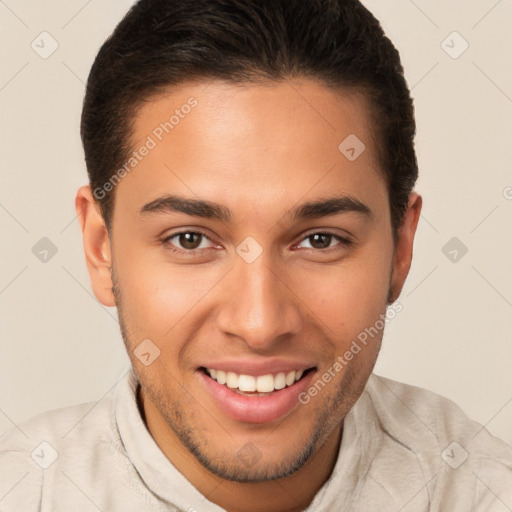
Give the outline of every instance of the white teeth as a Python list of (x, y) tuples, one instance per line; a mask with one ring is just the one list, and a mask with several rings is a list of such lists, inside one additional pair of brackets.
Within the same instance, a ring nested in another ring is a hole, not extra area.
[(274, 379), (273, 375), (269, 374), (261, 376), (258, 376), (256, 380), (256, 390), (259, 392), (270, 392), (274, 391), (275, 384), (274, 383)]
[(217, 372), (216, 380), (221, 384), (225, 384), (226, 382), (226, 374), (224, 371), (218, 370), (217, 370), (216, 374)]
[(287, 386), (288, 386), (292, 385), (295, 381), (295, 371), (292, 371), (288, 373), (287, 372), (285, 381)]
[(274, 375), (268, 374), (256, 377), (244, 374), (240, 374), (230, 371), (226, 372), (224, 371), (207, 368), (207, 373), (220, 384), (225, 385), (229, 388), (242, 393), (252, 393), (255, 395), (270, 393), (276, 390), (280, 390), (292, 385), (303, 376), (305, 370), (295, 370), (287, 373), (281, 372)]
[(252, 392), (256, 391), (256, 381), (255, 377), (247, 375), (241, 375), (239, 376), (238, 381), (238, 388), (240, 391), (247, 392)]
[(286, 376), (284, 372), (281, 372), (276, 375), (274, 379), (274, 386), (276, 390), (279, 390), (285, 388), (286, 384)]
[(226, 377), (226, 384), (228, 387), (233, 389), (238, 388), (239, 384), (239, 380), (238, 375), (233, 372), (227, 372)]

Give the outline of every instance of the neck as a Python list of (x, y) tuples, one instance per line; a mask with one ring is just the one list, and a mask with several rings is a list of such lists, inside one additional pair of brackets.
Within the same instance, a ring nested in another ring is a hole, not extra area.
[(287, 477), (267, 482), (241, 483), (223, 479), (214, 474), (199, 463), (193, 454), (187, 449), (169, 426), (151, 401), (139, 387), (138, 397), (141, 414), (151, 435), (161, 450), (182, 475), (207, 499), (229, 512), (254, 512), (254, 504), (258, 502), (258, 510), (262, 512), (299, 512), (308, 507), (318, 491), (329, 477), (337, 460), (342, 434), (341, 424), (330, 434), (326, 441), (299, 470)]

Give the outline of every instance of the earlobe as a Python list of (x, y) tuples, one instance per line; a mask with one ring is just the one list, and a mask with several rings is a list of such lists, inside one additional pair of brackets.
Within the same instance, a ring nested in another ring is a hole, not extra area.
[(92, 194), (91, 190), (89, 186), (83, 186), (78, 189), (75, 200), (75, 207), (79, 220), (82, 232), (85, 257), (93, 291), (95, 296), (103, 305), (111, 307), (115, 306), (115, 299), (112, 290), (111, 264), (112, 259), (110, 242), (108, 232), (106, 228), (98, 205)]
[(393, 261), (393, 269), (391, 287), (388, 301), (391, 303), (398, 299), (410, 269), (412, 259), (414, 239), (422, 207), (422, 197), (414, 191), (410, 196), (407, 210), (404, 215), (403, 222), (398, 232)]

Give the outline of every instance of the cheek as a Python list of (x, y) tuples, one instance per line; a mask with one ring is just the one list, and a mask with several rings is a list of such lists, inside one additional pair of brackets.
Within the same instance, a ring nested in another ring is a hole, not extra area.
[(119, 281), (122, 288), (123, 312), (130, 322), (132, 331), (139, 337), (158, 340), (162, 344), (168, 340), (173, 341), (164, 345), (178, 348), (180, 336), (177, 334), (184, 329), (190, 316), (197, 316), (197, 307), (219, 280), (217, 273), (210, 271), (202, 271), (191, 265), (181, 267), (169, 264), (164, 261), (151, 261), (147, 258), (139, 258), (132, 253), (130, 260), (119, 272)]
[(356, 258), (352, 261), (347, 260), (339, 265), (330, 267), (321, 272), (302, 273), (295, 286), (301, 291), (300, 296), (307, 297), (304, 302), (322, 321), (329, 329), (326, 334), (332, 339), (342, 340), (343, 344), (350, 343), (358, 334), (374, 324), (386, 308), (390, 276), (390, 263), (379, 258), (371, 257), (367, 258)]

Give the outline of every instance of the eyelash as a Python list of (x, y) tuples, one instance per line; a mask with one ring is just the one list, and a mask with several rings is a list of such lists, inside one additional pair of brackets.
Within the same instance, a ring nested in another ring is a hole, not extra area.
[[(174, 253), (181, 255), (193, 256), (202, 251), (211, 250), (214, 248), (198, 249), (191, 249), (187, 250), (183, 249), (179, 249), (172, 245), (169, 241), (183, 234), (198, 234), (210, 241), (211, 241), (207, 234), (199, 230), (185, 230), (173, 234), (163, 239), (163, 243), (167, 245), (169, 250)], [(351, 246), (354, 242), (337, 234), (327, 231), (315, 231), (302, 238), (299, 243), (317, 234), (328, 235), (338, 240), (340, 246), (347, 248)], [(317, 252), (324, 252), (334, 248), (332, 246), (324, 249), (311, 249)]]

